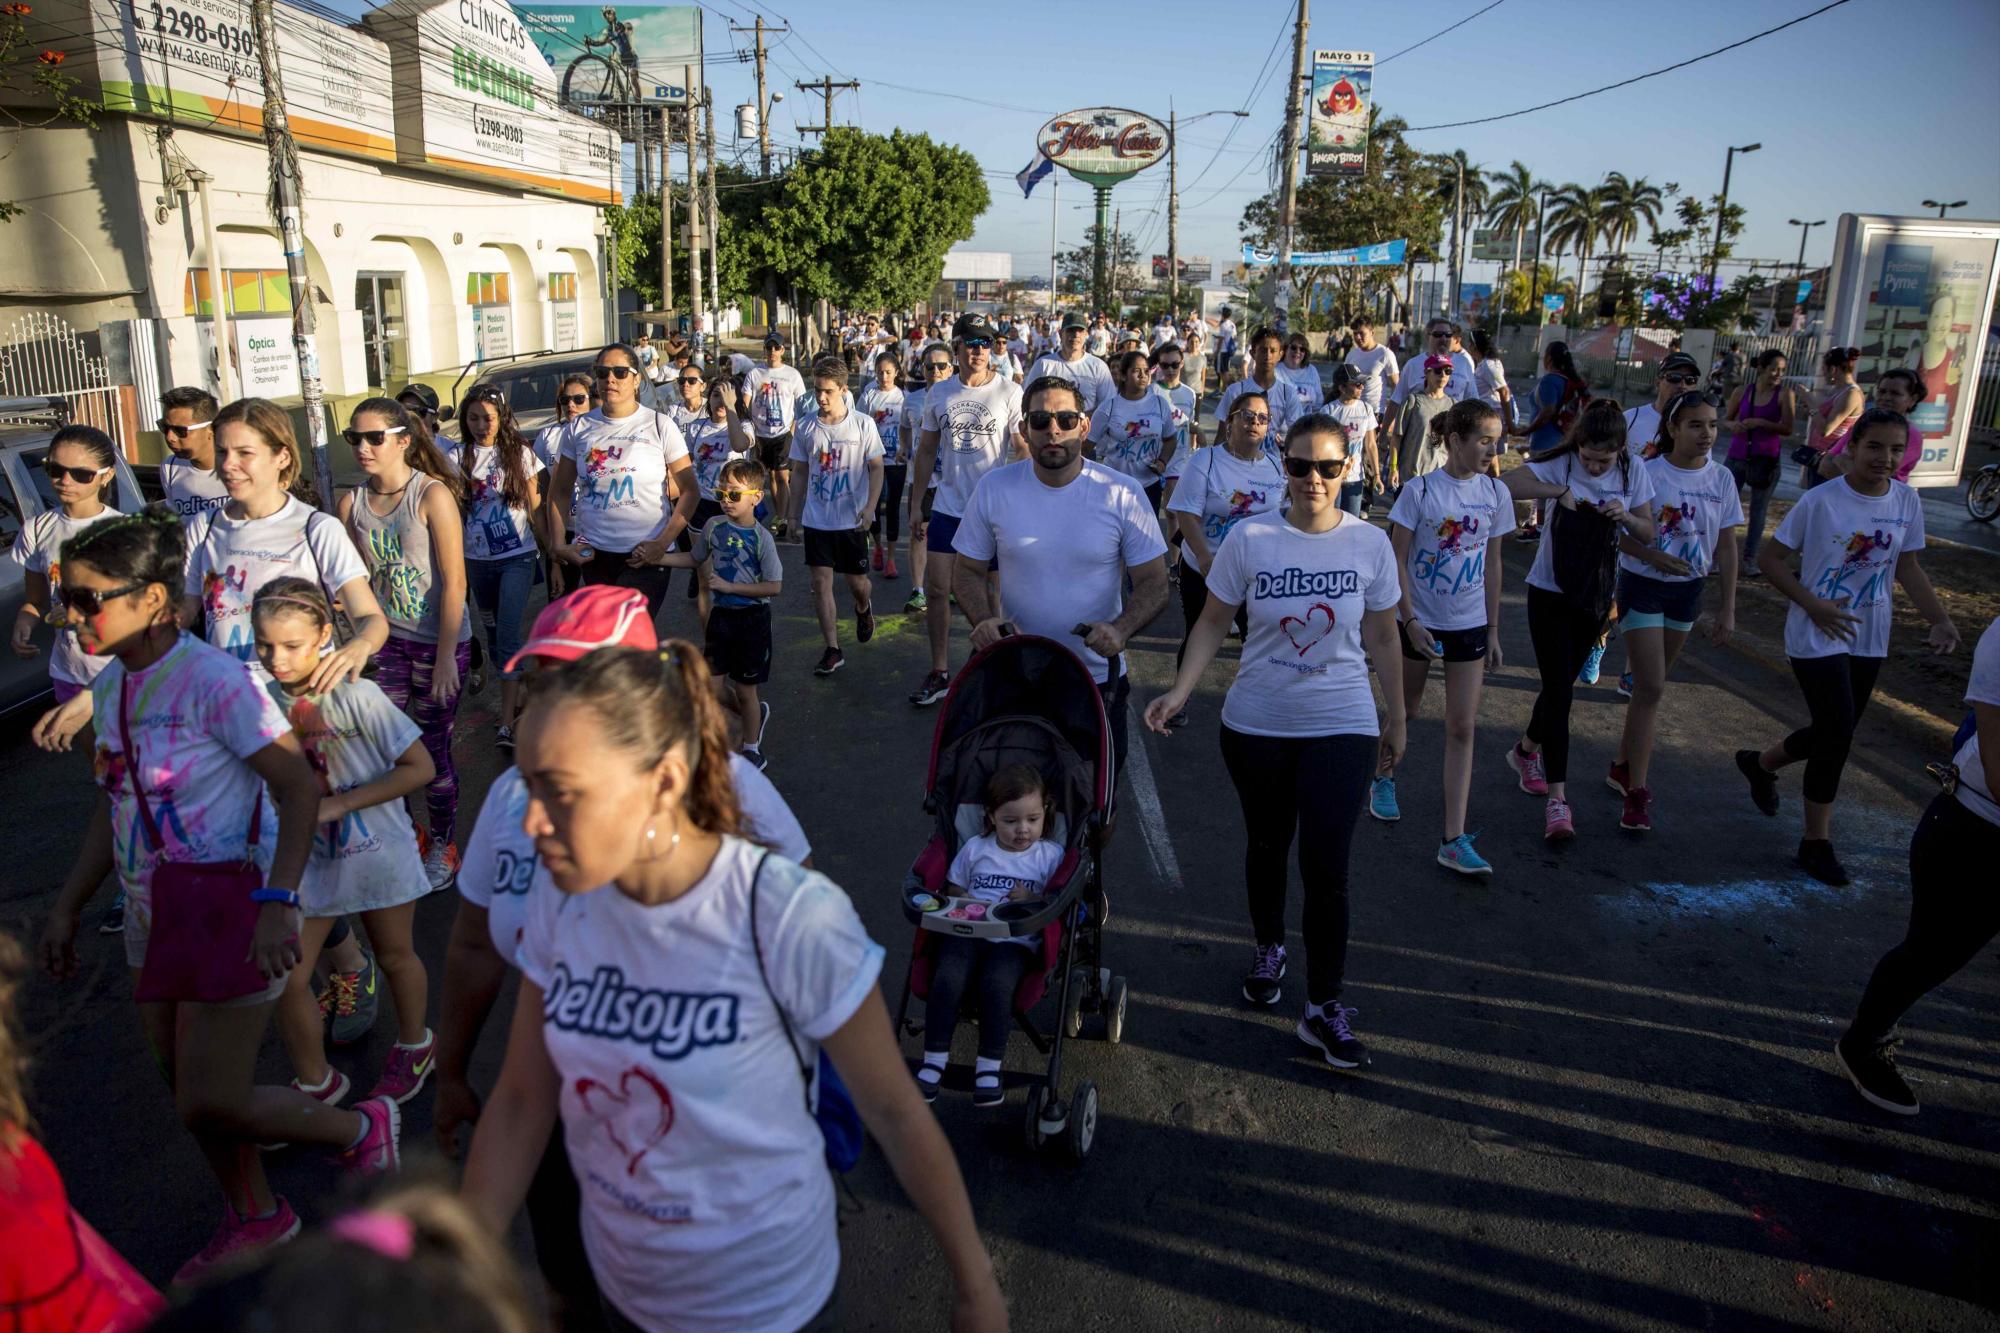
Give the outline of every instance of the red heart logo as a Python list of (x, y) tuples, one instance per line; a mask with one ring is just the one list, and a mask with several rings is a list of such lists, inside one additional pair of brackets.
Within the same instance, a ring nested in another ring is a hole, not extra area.
[(1335, 625), (1335, 616), (1331, 607), (1324, 603), (1314, 603), (1303, 618), (1288, 615), (1280, 619), (1280, 627), (1294, 646), (1300, 657), (1331, 633)]
[[(615, 1091), (608, 1085), (588, 1077), (577, 1080), (575, 1090), (587, 1113), (602, 1123), (608, 1137), (627, 1159), (627, 1176), (635, 1175), (641, 1158), (667, 1135), (676, 1117), (670, 1092), (650, 1070), (635, 1065), (624, 1072)], [(630, 1088), (635, 1079), (642, 1089), (636, 1097)], [(650, 1090), (654, 1101), (649, 1105), (643, 1091)], [(619, 1120), (627, 1121), (628, 1129), (621, 1134)]]

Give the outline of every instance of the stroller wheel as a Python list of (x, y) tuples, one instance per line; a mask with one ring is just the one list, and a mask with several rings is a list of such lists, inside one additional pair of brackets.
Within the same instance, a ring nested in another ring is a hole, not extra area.
[(1064, 1135), (1066, 1146), (1072, 1159), (1080, 1163), (1086, 1159), (1094, 1143), (1098, 1112), (1098, 1096), (1094, 1083), (1085, 1081), (1078, 1084), (1071, 1100), (1070, 1111)]
[(1105, 1040), (1111, 1044), (1118, 1044), (1122, 1039), (1127, 1003), (1127, 983), (1123, 977), (1114, 977), (1108, 990), (1105, 1005)]
[(1024, 1143), (1031, 1152), (1038, 1151), (1043, 1147), (1046, 1138), (1040, 1124), (1043, 1108), (1049, 1095), (1046, 1086), (1036, 1085), (1029, 1088), (1026, 1100), (1023, 1124)]
[(1062, 1030), (1065, 1038), (1076, 1039), (1081, 1032), (1084, 997), (1094, 981), (1091, 969), (1080, 965), (1071, 967), (1062, 1018)]

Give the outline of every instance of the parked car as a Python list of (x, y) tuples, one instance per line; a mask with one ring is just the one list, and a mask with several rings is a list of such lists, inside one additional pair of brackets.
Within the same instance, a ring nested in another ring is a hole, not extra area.
[[(556, 419), (557, 395), (563, 379), (572, 373), (589, 377), (597, 352), (592, 350), (537, 354), (481, 367), (475, 379), (463, 395), (453, 395), (452, 414), (445, 419), (453, 423), (472, 392), (489, 384), (498, 387), (504, 395), (524, 436), (532, 439), (539, 430)], [(651, 382), (642, 380), (640, 392), (642, 404), (658, 409), (665, 405)], [(455, 423), (445, 432), (455, 437), (460, 433)]]
[[(39, 514), (58, 505), (43, 465), (51, 437), (67, 418), (67, 404), (60, 398), (43, 399), (0, 399), (0, 622), (10, 630), (25, 599), (25, 570), (10, 556), (15, 541), (24, 526)], [(54, 633), (46, 624), (35, 631), (34, 640), (42, 651), (32, 659), (19, 658), (10, 651), (0, 651), (0, 717), (49, 701), (52, 692), (48, 673)], [(122, 512), (135, 512), (146, 502), (132, 468), (121, 458), (115, 464), (116, 481), (109, 502)]]

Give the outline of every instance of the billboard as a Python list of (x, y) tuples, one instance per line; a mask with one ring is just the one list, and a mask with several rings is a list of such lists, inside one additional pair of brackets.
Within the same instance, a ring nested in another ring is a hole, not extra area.
[(687, 101), (686, 68), (702, 66), (702, 35), (699, 7), (628, 3), (618, 5), (521, 3), (515, 6), (532, 41), (554, 71), (567, 103), (615, 102), (618, 82), (609, 62), (618, 61), (637, 74), (639, 101), (683, 106)]
[[(1318, 267), (1399, 266), (1405, 263), (1407, 242), (1400, 239), (1368, 246), (1326, 251), (1292, 251), (1289, 262), (1293, 268)], [(1272, 248), (1254, 246), (1247, 242), (1242, 245), (1242, 259), (1247, 266), (1277, 263), (1277, 252)]]
[(1312, 85), (1307, 132), (1307, 175), (1312, 176), (1355, 177), (1366, 175), (1369, 119), (1372, 106), (1371, 86), (1374, 57), (1372, 52), (1317, 50), (1313, 54)]
[(1867, 391), (1891, 368), (1909, 369), (1919, 377), (1924, 393), (1908, 419), (1923, 437), (1923, 455), (1907, 479), (1912, 486), (1956, 485), (1961, 475), (1976, 389), (1994, 309), (1996, 258), (2000, 258), (2000, 223), (1842, 214), (1837, 226), (1825, 325), (1838, 345), (1859, 346), (1862, 355), (1855, 364), (1857, 382)]
[(1096, 107), (1067, 112), (1051, 119), (1036, 133), (1037, 148), (1042, 155), (1089, 184), (1109, 186), (1164, 159), (1170, 143), (1166, 121), (1122, 108)]
[[(1178, 261), (1178, 275), (1180, 280), (1186, 282), (1203, 282), (1212, 279), (1213, 268), (1210, 256), (1182, 256)], [(1157, 253), (1151, 257), (1152, 276), (1163, 281), (1168, 275), (1168, 257)]]
[[(1492, 228), (1473, 228), (1470, 257), (1473, 261), (1516, 262), (1515, 231)], [(1520, 234), (1518, 257), (1523, 263), (1532, 260), (1539, 252), (1539, 232), (1532, 230)]]

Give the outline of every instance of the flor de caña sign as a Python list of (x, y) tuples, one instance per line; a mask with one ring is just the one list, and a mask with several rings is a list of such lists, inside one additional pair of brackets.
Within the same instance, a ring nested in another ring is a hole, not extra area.
[(1038, 133), (1037, 144), (1042, 155), (1087, 183), (1105, 188), (1166, 158), (1171, 141), (1167, 124), (1158, 118), (1122, 108), (1098, 107), (1066, 112), (1049, 120)]

